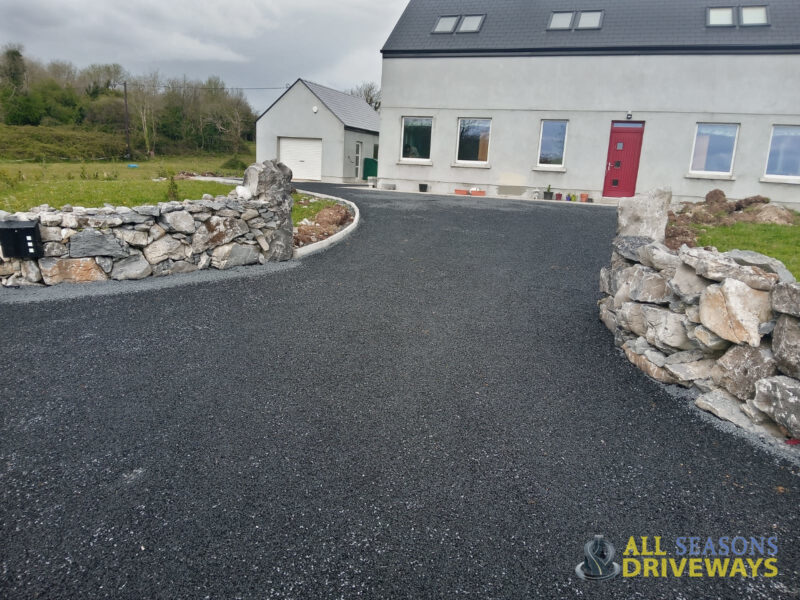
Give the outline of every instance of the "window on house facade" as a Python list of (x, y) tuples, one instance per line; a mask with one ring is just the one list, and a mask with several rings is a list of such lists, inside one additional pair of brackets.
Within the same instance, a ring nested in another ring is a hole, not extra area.
[(547, 29), (554, 30), (563, 30), (571, 28), (574, 14), (573, 12), (553, 12)]
[(457, 155), (457, 161), (476, 162), (488, 162), (488, 155), (491, 125), (491, 119), (473, 119), (463, 118), (459, 120), (459, 133)]
[(768, 25), (767, 6), (743, 6), (740, 10), (740, 24), (743, 26), (751, 26)]
[(457, 31), (459, 33), (466, 33), (477, 32), (481, 29), (485, 16), (486, 15), (468, 15), (464, 16)]
[(403, 130), (401, 155), (402, 159), (411, 159), (430, 160), (430, 156), (432, 131), (432, 123), (433, 119), (429, 117), (403, 117)]
[(715, 8), (708, 8), (707, 17), (707, 26), (717, 26), (722, 27), (735, 25), (734, 18), (734, 7), (717, 7)]
[(566, 120), (543, 120), (541, 124), (538, 166), (564, 166), (565, 149), (568, 123)]
[(575, 28), (578, 29), (598, 29), (601, 27), (603, 12), (601, 11), (584, 11), (579, 13), (578, 19)]
[(706, 172), (710, 173), (731, 174), (739, 126), (734, 124), (698, 123), (695, 138), (691, 167), (692, 172), (702, 173)]
[(774, 126), (773, 128), (766, 171), (766, 175), (784, 177), (800, 177), (800, 126)]
[(440, 16), (433, 30), (433, 33), (453, 33), (460, 18), (460, 16)]

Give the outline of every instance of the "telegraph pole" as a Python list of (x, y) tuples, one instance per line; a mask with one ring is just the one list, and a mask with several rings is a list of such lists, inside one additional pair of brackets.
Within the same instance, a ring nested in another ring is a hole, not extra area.
[(130, 125), (128, 104), (127, 81), (123, 81), (124, 91), (124, 96), (125, 118), (125, 125), (127, 148), (127, 156), (130, 160), (132, 157), (131, 143), (130, 136)]

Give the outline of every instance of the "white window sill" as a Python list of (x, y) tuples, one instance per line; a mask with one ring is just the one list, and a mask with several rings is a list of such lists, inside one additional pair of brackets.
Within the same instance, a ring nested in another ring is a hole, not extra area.
[(432, 160), (421, 159), (417, 160), (411, 159), (412, 160), (405, 159), (407, 160), (401, 160), (396, 163), (398, 165), (424, 166), (432, 166), (433, 164)]
[(685, 178), (690, 179), (712, 180), (716, 180), (735, 181), (736, 177), (732, 174), (718, 173), (710, 173), (690, 172), (685, 175)]
[(759, 182), (766, 183), (772, 183), (794, 185), (800, 185), (800, 177), (791, 177), (771, 176), (767, 175), (760, 178)]
[(476, 162), (455, 162), (451, 164), (451, 167), (456, 168), (467, 168), (490, 169), (491, 167), (490, 163)]
[(539, 165), (532, 168), (533, 171), (547, 172), (560, 173), (566, 173), (567, 170), (566, 167), (559, 165), (549, 166)]

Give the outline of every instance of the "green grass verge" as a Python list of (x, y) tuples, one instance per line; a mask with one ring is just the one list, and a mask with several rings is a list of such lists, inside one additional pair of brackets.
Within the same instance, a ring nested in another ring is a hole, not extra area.
[(126, 151), (126, 143), (124, 134), (114, 134), (64, 126), (55, 127), (39, 126), (9, 126), (0, 124), (0, 158), (4, 159), (61, 160), (98, 159), (124, 156)]
[(295, 193), (293, 195), (294, 203), (292, 211), (292, 220), (295, 225), (306, 218), (313, 221), (315, 216), (325, 207), (336, 205), (335, 201), (324, 199), (319, 199), (305, 194)]
[(745, 223), (737, 223), (731, 226), (713, 227), (702, 226), (698, 235), (698, 244), (705, 246), (713, 246), (723, 252), (735, 249), (755, 251), (779, 259), (800, 281), (800, 214), (794, 226)]

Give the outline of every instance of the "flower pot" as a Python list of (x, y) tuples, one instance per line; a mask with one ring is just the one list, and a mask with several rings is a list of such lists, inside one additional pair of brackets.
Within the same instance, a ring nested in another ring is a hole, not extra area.
[(548, 200), (552, 200), (554, 195), (555, 194), (551, 191), (544, 191), (543, 194), (543, 198)]
[(559, 201), (562, 200), (563, 196), (563, 194), (561, 193), (556, 193), (555, 195), (555, 199)]
[(419, 192), (427, 192), (428, 190), (428, 184), (419, 183)]
[(588, 201), (588, 197), (589, 197), (588, 193), (584, 193), (580, 194), (580, 202), (586, 203)]
[(470, 191), (470, 195), (473, 196), (486, 196), (486, 191), (482, 190), (473, 190), (475, 191)]
[(455, 189), (454, 192), (457, 195), (468, 195), (468, 190), (464, 189)]

